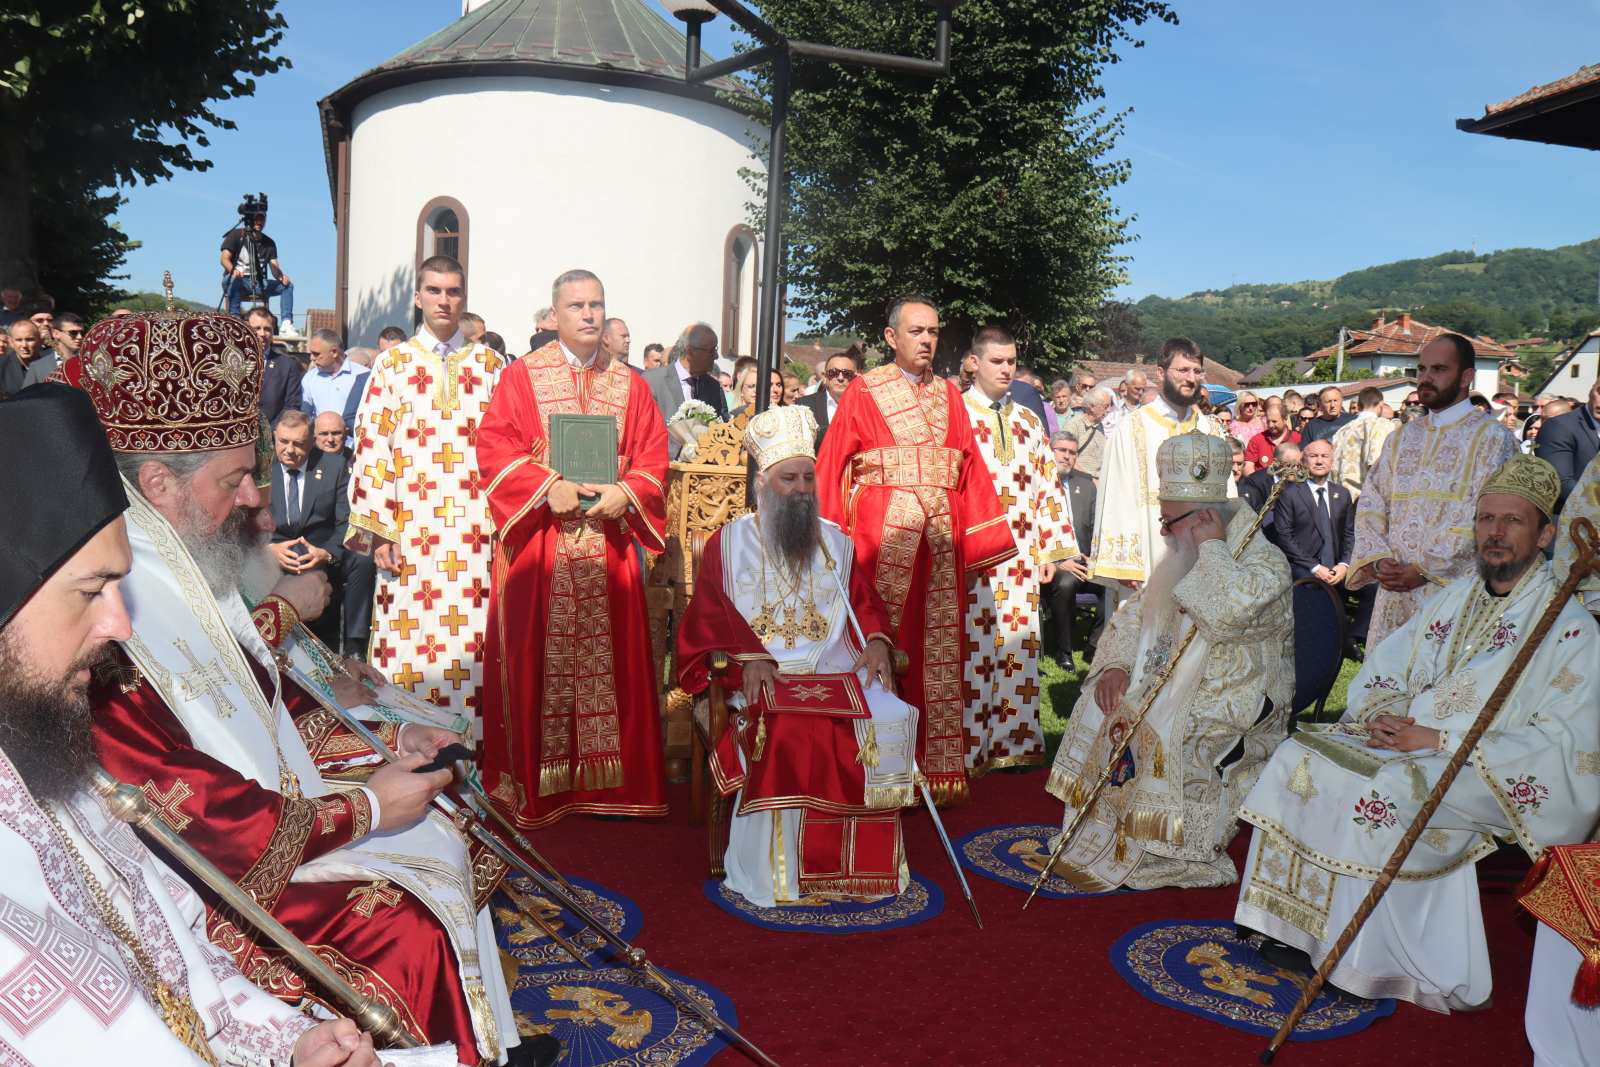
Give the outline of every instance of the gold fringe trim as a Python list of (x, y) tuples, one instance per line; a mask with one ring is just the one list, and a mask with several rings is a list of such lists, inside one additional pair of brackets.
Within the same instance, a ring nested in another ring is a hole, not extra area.
[(1082, 800), (1074, 803), (1071, 798), (1074, 792), (1078, 779), (1053, 767), (1047, 777), (1045, 788), (1048, 793), (1058, 799), (1075, 807), (1081, 806)]
[(1321, 940), (1326, 938), (1326, 919), (1313, 908), (1286, 898), (1279, 893), (1264, 890), (1255, 885), (1247, 886), (1242, 899), (1244, 904), (1258, 909), (1274, 916), (1284, 922)]
[(1119, 833), (1138, 840), (1163, 842), (1176, 847), (1182, 846), (1184, 837), (1183, 816), (1173, 817), (1170, 813), (1145, 809), (1126, 813), (1118, 823)]
[(546, 796), (569, 791), (572, 783), (572, 769), (570, 763), (563, 762), (559, 764), (552, 764), (541, 766), (539, 776), (539, 796)]
[(969, 788), (964, 776), (960, 781), (943, 778), (936, 780), (930, 778), (926, 781), (936, 806), (944, 806), (956, 803), (963, 803), (969, 799)]
[(578, 789), (583, 790), (596, 790), (622, 787), (624, 780), (623, 762), (619, 756), (608, 756), (592, 760), (581, 760), (578, 765)]
[(859, 747), (856, 760), (867, 768), (877, 768), (880, 764), (880, 751), (876, 735), (874, 723), (868, 722), (865, 727), (865, 743)]
[(864, 805), (871, 809), (893, 809), (910, 806), (916, 803), (916, 790), (912, 784), (895, 786), (868, 786), (864, 792)]
[(800, 890), (803, 896), (822, 894), (877, 898), (893, 896), (899, 893), (899, 882), (895, 875), (873, 878), (809, 878), (802, 876)]

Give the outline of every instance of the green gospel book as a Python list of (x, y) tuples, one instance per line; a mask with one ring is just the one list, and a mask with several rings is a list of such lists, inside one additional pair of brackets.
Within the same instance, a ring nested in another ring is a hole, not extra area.
[[(617, 425), (614, 416), (556, 413), (549, 416), (550, 450), (551, 466), (565, 481), (598, 485), (611, 484), (617, 482)], [(581, 506), (586, 510), (596, 502), (597, 497), (583, 497)]]

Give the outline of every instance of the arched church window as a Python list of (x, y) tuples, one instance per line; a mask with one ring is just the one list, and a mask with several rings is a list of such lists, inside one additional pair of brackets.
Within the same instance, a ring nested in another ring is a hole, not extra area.
[(753, 353), (757, 339), (758, 291), (758, 252), (755, 230), (743, 224), (732, 227), (724, 241), (724, 290), (720, 348), (730, 358)]
[[(465, 270), (469, 270), (469, 216), (463, 204), (453, 197), (434, 197), (422, 207), (418, 217), (414, 270), (426, 259), (435, 255), (445, 255), (456, 259)], [(412, 308), (413, 328), (421, 323), (421, 312)]]
[(464, 269), (468, 269), (469, 218), (465, 207), (456, 199), (449, 197), (437, 197), (426, 203), (419, 214), (417, 230), (416, 266), (431, 256), (440, 255), (450, 256), (460, 262)]

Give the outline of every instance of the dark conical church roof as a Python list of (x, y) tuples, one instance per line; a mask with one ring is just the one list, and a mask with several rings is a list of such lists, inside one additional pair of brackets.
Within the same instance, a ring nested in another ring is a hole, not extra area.
[(685, 36), (661, 13), (641, 0), (492, 0), (374, 69), (379, 72), (421, 65), (490, 62), (518, 60), (654, 74), (682, 82)]
[(491, 0), (387, 61), (363, 73), (319, 101), (331, 192), (336, 189), (336, 142), (348, 132), (354, 108), (363, 100), (388, 89), (427, 80), (482, 76), (525, 75), (644, 88), (699, 99), (737, 110), (747, 110), (734, 97), (748, 97), (748, 91), (731, 79), (719, 79), (708, 86), (684, 83), (685, 36), (657, 5), (646, 0)]

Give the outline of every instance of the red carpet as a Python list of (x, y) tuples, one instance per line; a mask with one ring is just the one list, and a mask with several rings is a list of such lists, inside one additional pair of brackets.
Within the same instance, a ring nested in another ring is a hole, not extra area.
[[(612, 822), (572, 816), (535, 841), (566, 872), (604, 883), (632, 897), (644, 911), (643, 929), (635, 941), (658, 964), (719, 987), (736, 1003), (742, 1031), (784, 1067), (898, 1067), (909, 1064), (1099, 1065), (1254, 1064), (1266, 1041), (1144, 1000), (1109, 966), (1107, 949), (1116, 938), (1141, 922), (1159, 919), (1231, 919), (1236, 890), (1172, 890), (1071, 901), (1038, 900), (1022, 914), (1023, 893), (968, 874), (988, 930), (977, 931), (925, 813), (907, 815), (907, 847), (913, 869), (930, 877), (946, 893), (945, 913), (930, 922), (900, 931), (839, 937), (770, 932), (736, 920), (716, 909), (700, 892), (707, 874), (705, 832), (687, 822), (687, 790), (675, 787), (667, 820)], [(1529, 1064), (1522, 1019), (1532, 938), (1510, 895), (1516, 872), (1485, 880), (1483, 902), (1495, 979), (1494, 1006), (1483, 1013), (1441, 1016), (1402, 1003), (1395, 1014), (1348, 1038), (1287, 1045), (1275, 1062), (1282, 1067), (1353, 1067), (1396, 1064)], [(974, 803), (942, 813), (951, 837), (1003, 822), (1059, 822), (1060, 804), (1043, 792), (1044, 772), (993, 775), (976, 783)], [(750, 1062), (731, 1050), (713, 1061), (720, 1067)], [(1241, 833), (1233, 851), (1241, 859), (1247, 838)]]

